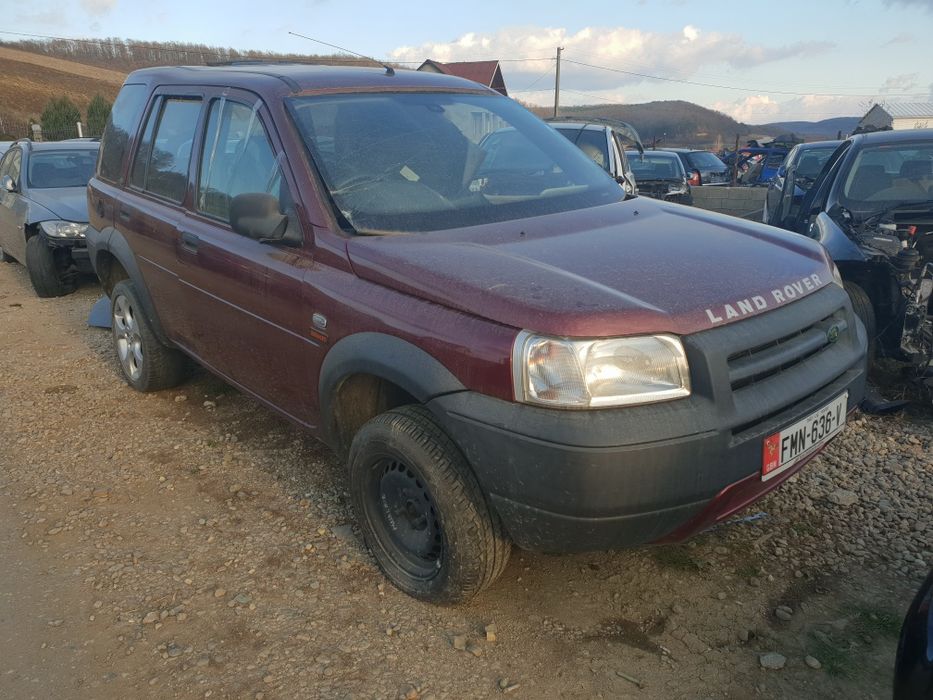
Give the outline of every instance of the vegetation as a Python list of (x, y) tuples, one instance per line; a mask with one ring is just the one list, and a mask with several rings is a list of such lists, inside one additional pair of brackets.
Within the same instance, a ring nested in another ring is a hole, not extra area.
[(41, 114), (40, 123), (44, 133), (56, 136), (65, 133), (76, 132), (76, 123), (81, 120), (81, 114), (77, 106), (67, 97), (51, 99)]
[(91, 100), (87, 109), (87, 125), (86, 134), (92, 136), (98, 136), (102, 135), (106, 122), (111, 110), (112, 105), (100, 95), (96, 94)]

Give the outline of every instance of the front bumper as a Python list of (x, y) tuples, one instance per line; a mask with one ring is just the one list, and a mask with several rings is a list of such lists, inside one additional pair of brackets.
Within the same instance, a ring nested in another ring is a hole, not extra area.
[[(843, 392), (848, 391), (848, 411), (856, 409), (864, 393), (866, 336), (841, 289), (833, 285), (795, 303), (763, 315), (683, 338), (692, 372), (693, 395), (685, 399), (636, 407), (587, 411), (562, 411), (503, 401), (467, 391), (438, 397), (428, 404), (442, 425), (460, 446), (515, 543), (526, 549), (551, 552), (612, 549), (652, 542), (681, 540), (719, 521), (762, 496), (803, 466), (803, 461), (766, 483), (760, 480), (763, 439), (807, 415)], [(841, 319), (847, 327), (837, 342), (751, 382), (735, 370), (744, 351), (759, 352), (763, 344), (777, 343), (828, 317)]]
[(80, 272), (85, 273), (93, 273), (86, 238), (58, 238), (46, 235), (45, 233), (40, 231), (39, 234), (45, 243), (52, 249), (64, 249), (68, 250), (75, 265)]

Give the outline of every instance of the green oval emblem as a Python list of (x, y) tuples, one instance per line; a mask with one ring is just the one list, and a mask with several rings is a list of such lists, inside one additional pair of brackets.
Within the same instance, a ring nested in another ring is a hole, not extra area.
[(828, 330), (826, 335), (827, 341), (831, 344), (837, 342), (840, 334), (840, 328), (836, 325), (832, 325)]

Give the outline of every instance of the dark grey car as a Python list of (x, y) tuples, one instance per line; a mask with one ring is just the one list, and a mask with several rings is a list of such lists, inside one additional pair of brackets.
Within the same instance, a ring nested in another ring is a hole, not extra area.
[(74, 290), (78, 272), (91, 272), (85, 240), (88, 219), (86, 193), (86, 187), (95, 167), (99, 143), (86, 141), (39, 143), (23, 140), (13, 144), (0, 161), (0, 262), (18, 261), (26, 265), (35, 291), (41, 297), (61, 296)]

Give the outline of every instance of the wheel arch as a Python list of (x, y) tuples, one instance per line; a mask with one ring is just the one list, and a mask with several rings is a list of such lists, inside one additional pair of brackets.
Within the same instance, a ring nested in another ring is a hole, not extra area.
[(169, 347), (173, 346), (165, 333), (133, 252), (125, 238), (120, 232), (114, 229), (108, 229), (92, 248), (92, 265), (105, 292), (109, 297), (118, 282), (127, 279), (131, 281), (148, 320), (155, 334), (160, 341)]
[(398, 337), (376, 332), (364, 332), (348, 336), (337, 342), (324, 358), (319, 377), (319, 391), (321, 435), (327, 444), (343, 455), (347, 453), (353, 437), (362, 425), (376, 415), (399, 406), (414, 403), (425, 404), (437, 396), (467, 390), (464, 386), (442, 363), (425, 351), (411, 343)]

